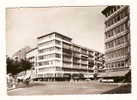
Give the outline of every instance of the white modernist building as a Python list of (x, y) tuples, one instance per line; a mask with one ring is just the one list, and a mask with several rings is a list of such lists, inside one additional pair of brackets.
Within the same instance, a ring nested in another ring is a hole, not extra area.
[(38, 53), (38, 52), (37, 48), (33, 48), (35, 49), (32, 49), (26, 53), (26, 59), (28, 59), (33, 65), (31, 72), (31, 78), (33, 78), (37, 77), (37, 61), (38, 57), (37, 59)]
[(92, 76), (98, 71), (102, 71), (97, 69), (99, 69), (104, 68), (101, 66), (104, 66), (104, 55), (101, 53), (97, 51), (86, 48), (76, 44), (72, 43), (72, 38), (65, 36), (56, 32), (53, 32), (39, 37), (37, 37), (37, 48), (34, 49), (27, 53), (27, 58), (31, 60), (33, 59), (35, 67), (34, 68), (36, 73), (35, 78), (39, 78), (47, 80), (51, 79), (52, 80), (68, 80), (72, 78), (82, 78), (82, 76), (87, 75)]

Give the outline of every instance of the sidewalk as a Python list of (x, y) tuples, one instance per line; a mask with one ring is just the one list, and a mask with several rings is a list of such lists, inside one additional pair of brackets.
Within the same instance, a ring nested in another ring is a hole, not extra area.
[(9, 91), (14, 89), (27, 87), (25, 84), (20, 82), (21, 83), (18, 83), (15, 87), (11, 87), (7, 89)]
[(44, 85), (45, 83), (44, 84), (40, 82), (30, 82), (29, 85), (24, 84), (23, 82), (19, 82), (16, 86), (16, 87), (13, 88), (13, 87), (7, 89), (7, 91), (8, 91), (20, 88), (28, 88), (34, 86)]

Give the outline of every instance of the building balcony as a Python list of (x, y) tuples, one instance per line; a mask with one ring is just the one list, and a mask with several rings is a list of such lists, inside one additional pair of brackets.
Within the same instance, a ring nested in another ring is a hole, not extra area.
[(56, 47), (54, 46), (62, 48), (62, 46), (61, 45), (51, 44), (49, 45), (38, 46), (38, 49), (43, 49), (52, 47)]
[(38, 44), (42, 43), (56, 39), (53, 37), (51, 38), (46, 38), (40, 39), (38, 40)]
[(89, 58), (94, 58), (94, 56), (92, 55), (88, 55)]
[(128, 57), (128, 55), (124, 55), (124, 56), (117, 57), (108, 59), (106, 59), (106, 64), (109, 63), (120, 61), (126, 60)]
[(63, 64), (63, 68), (72, 68), (71, 62), (70, 64)]
[(80, 55), (73, 55), (74, 58), (80, 59), (81, 58)]
[(46, 58), (37, 60), (37, 62), (41, 62), (54, 60), (61, 60), (61, 58), (58, 58), (54, 57), (52, 58)]
[(87, 59), (88, 57), (88, 55), (82, 54), (81, 54), (81, 59), (85, 59), (83, 58)]
[(47, 51), (40, 53), (38, 53), (38, 56), (47, 55), (57, 53), (61, 54), (61, 51), (51, 50), (53, 51)]
[(63, 48), (63, 53), (65, 53), (72, 54), (72, 50), (71, 49), (67, 49)]
[(129, 6), (124, 6), (122, 7), (109, 16), (104, 20), (107, 21), (121, 12)]
[(85, 62), (81, 62), (81, 65), (86, 66), (88, 66), (88, 63)]
[(65, 59), (67, 58), (64, 59), (63, 57), (63, 62), (72, 62), (72, 60), (70, 59)]
[(72, 56), (72, 54), (66, 53), (63, 52), (63, 56), (70, 57)]
[(81, 64), (81, 69), (86, 69), (87, 71), (88, 66), (85, 64)]
[(105, 43), (113, 40), (118, 38), (119, 37), (123, 36), (127, 34), (128, 34), (129, 30), (125, 30), (125, 31), (118, 33), (114, 35), (113, 36), (106, 39), (105, 38)]
[(106, 49), (106, 52), (104, 53), (109, 53), (109, 52), (117, 50), (121, 48), (123, 48), (130, 45), (128, 44), (130, 43), (126, 42), (124, 43), (123, 43), (119, 45), (115, 46), (111, 48)]
[(127, 21), (128, 20), (128, 16), (125, 17), (119, 21), (110, 26), (105, 29), (105, 33), (106, 32), (110, 30), (113, 29), (123, 23)]
[(80, 64), (80, 61), (74, 61), (73, 59), (73, 64)]
[(88, 65), (88, 69), (90, 70), (94, 70), (93, 69), (94, 66), (92, 66)]
[(65, 46), (63, 46), (63, 49), (71, 50), (71, 47)]
[(80, 50), (74, 50), (73, 48), (73, 52), (76, 53), (80, 53)]
[(80, 69), (80, 65), (78, 64), (73, 64), (73, 68), (77, 68)]

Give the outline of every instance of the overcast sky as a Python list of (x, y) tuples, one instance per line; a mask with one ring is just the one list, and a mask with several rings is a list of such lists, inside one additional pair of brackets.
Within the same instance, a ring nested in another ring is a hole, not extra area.
[(7, 55), (10, 56), (17, 51), (25, 46), (36, 47), (37, 42), (36, 37), (43, 35), (43, 34), (47, 34), (51, 32), (58, 32), (67, 36), (71, 37), (73, 40), (73, 42), (86, 47), (97, 50), (97, 51), (104, 52), (104, 17), (101, 13), (101, 11), (105, 8), (104, 6), (100, 6), (94, 7), (90, 6), (92, 7), (60, 7), (40, 8), (7, 8), (6, 13), (6, 35)]

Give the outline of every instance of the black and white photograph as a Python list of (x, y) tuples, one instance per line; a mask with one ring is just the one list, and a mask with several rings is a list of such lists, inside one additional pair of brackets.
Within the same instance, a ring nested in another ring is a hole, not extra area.
[(130, 5), (95, 5), (93, 6), (56, 6), (34, 7), (8, 7), (5, 9), (6, 29), (6, 72), (7, 94), (8, 96), (12, 96), (49, 95), (72, 95), (107, 94), (132, 94), (131, 87), (132, 80), (131, 75), (132, 71), (131, 64), (131, 56), (130, 21)]

